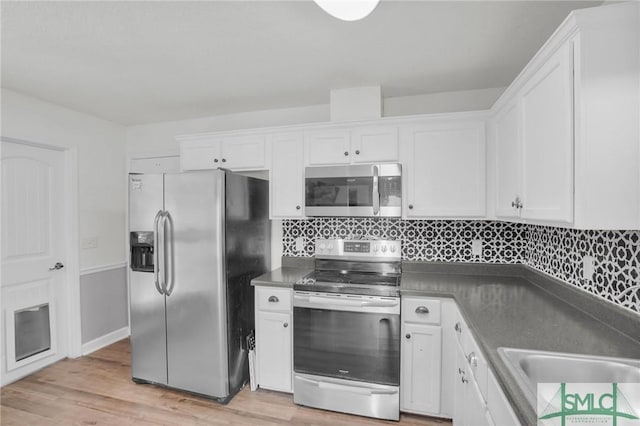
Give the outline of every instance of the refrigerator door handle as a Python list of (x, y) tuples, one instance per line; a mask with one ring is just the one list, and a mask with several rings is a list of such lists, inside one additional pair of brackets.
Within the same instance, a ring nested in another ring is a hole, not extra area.
[(154, 236), (154, 281), (156, 289), (160, 294), (164, 294), (160, 284), (160, 268), (159, 261), (160, 257), (159, 248), (162, 246), (159, 243), (160, 232), (159, 231), (159, 226), (160, 220), (162, 216), (162, 210), (157, 212), (154, 221), (154, 226), (153, 230)]
[(163, 239), (164, 247), (166, 251), (165, 278), (164, 290), (166, 295), (170, 296), (174, 289), (175, 282), (174, 277), (174, 268), (173, 245), (173, 223), (170, 215), (168, 211), (165, 210), (163, 222), (163, 232), (167, 231), (167, 235)]

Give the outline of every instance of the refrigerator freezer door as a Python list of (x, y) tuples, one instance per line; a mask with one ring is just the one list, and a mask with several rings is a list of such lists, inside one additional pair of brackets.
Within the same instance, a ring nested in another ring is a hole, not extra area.
[[(154, 273), (130, 271), (129, 281), (130, 289), (132, 375), (134, 379), (163, 384), (167, 383), (165, 297), (157, 291), (154, 281)], [(163, 208), (163, 175), (129, 175), (129, 217), (130, 231), (152, 231), (156, 212)]]
[(169, 386), (217, 398), (224, 398), (229, 394), (225, 289), (223, 207), (223, 171), (204, 171), (179, 174), (165, 174), (165, 209), (169, 216), (167, 222), (173, 237), (167, 252), (172, 254), (172, 259), (166, 259), (173, 267), (171, 272), (171, 294), (166, 297), (168, 382)]

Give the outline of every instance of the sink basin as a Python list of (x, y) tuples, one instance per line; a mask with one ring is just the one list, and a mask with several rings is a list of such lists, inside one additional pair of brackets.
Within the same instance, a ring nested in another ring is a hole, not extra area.
[(605, 357), (509, 348), (498, 348), (498, 352), (521, 389), (525, 394), (532, 408), (536, 408), (536, 391), (538, 383), (640, 383), (640, 360), (636, 359)]

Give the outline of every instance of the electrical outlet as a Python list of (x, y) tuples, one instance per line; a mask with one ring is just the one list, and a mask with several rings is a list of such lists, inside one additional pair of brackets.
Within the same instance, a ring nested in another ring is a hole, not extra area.
[(593, 279), (594, 272), (595, 268), (595, 261), (594, 257), (590, 256), (584, 256), (583, 259), (583, 278), (587, 281), (592, 281)]
[(472, 248), (472, 255), (477, 256), (481, 256), (482, 254), (482, 243), (483, 243), (481, 239), (474, 239), (471, 244)]
[(295, 241), (295, 248), (298, 253), (300, 253), (304, 251), (304, 238), (302, 237), (297, 237)]
[(81, 239), (81, 249), (94, 249), (98, 247), (98, 238), (97, 236), (94, 236), (90, 237), (86, 237)]

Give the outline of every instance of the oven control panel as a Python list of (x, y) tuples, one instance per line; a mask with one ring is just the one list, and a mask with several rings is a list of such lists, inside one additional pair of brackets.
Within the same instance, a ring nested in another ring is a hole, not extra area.
[(401, 242), (394, 240), (356, 240), (334, 239), (320, 239), (316, 241), (315, 254), (317, 258), (327, 257), (331, 258), (342, 257), (366, 258), (401, 259)]

